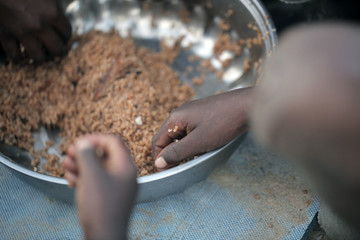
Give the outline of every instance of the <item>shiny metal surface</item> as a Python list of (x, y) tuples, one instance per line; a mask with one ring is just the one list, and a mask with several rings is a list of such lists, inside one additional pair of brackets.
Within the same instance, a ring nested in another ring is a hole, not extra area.
[[(178, 38), (184, 36), (182, 44), (184, 48), (172, 66), (175, 71), (179, 72), (181, 80), (191, 85), (191, 79), (202, 74), (196, 70), (199, 65), (199, 61), (189, 62), (189, 56), (196, 55), (202, 58), (211, 59), (212, 64), (216, 69), (221, 63), (214, 56), (212, 50), (218, 36), (221, 31), (218, 26), (220, 18), (227, 19), (232, 28), (230, 34), (234, 39), (256, 37), (257, 32), (247, 26), (252, 22), (266, 38), (261, 46), (250, 49), (245, 48), (240, 56), (234, 59), (225, 71), (221, 82), (214, 73), (208, 73), (204, 84), (200, 86), (193, 86), (199, 98), (212, 95), (219, 91), (224, 91), (235, 88), (241, 88), (254, 85), (256, 78), (256, 72), (254, 68), (248, 72), (243, 71), (244, 60), (249, 57), (254, 61), (265, 56), (271, 52), (277, 41), (276, 32), (272, 22), (262, 4), (255, 0), (214, 0), (205, 1), (212, 4), (210, 9), (196, 7), (191, 11), (189, 23), (184, 23), (179, 16), (179, 11), (184, 7), (180, 1), (151, 2), (145, 7), (136, 1), (106, 0), (91, 1), (89, 0), (63, 1), (66, 10), (76, 32), (81, 33), (94, 29), (106, 31), (116, 29), (121, 35), (126, 36), (131, 32), (137, 45), (160, 50), (159, 42), (164, 39), (168, 45), (172, 45)], [(203, 155), (192, 161), (160, 173), (138, 178), (140, 187), (137, 202), (153, 201), (168, 195), (182, 191), (193, 184), (206, 178), (217, 165), (227, 160), (245, 136), (241, 136), (224, 147), (215, 151)], [(13, 147), (0, 143), (0, 162), (12, 169), (15, 174), (26, 182), (56, 198), (69, 202), (73, 201), (74, 191), (68, 187), (65, 179), (58, 178), (35, 172), (30, 164), (31, 160), (30, 154)], [(59, 155), (58, 147), (61, 140), (58, 136), (57, 131), (42, 128), (33, 134), (36, 140), (35, 150), (41, 150), (45, 145), (46, 141), (50, 139), (56, 143), (48, 152)], [(231, 58), (235, 56), (229, 52), (222, 54), (221, 58)], [(196, 71), (186, 74), (186, 69), (191, 65)], [(233, 9), (233, 14), (228, 16), (228, 9)]]

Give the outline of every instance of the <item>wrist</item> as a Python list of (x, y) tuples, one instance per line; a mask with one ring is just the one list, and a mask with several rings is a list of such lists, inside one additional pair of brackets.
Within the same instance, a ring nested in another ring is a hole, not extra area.
[(120, 223), (117, 227), (109, 228), (109, 227), (101, 229), (96, 229), (98, 230), (93, 229), (88, 231), (85, 230), (85, 240), (99, 240), (97, 239), (106, 240), (126, 240), (127, 238), (127, 228), (122, 226)]
[(124, 220), (116, 218), (105, 218), (105, 220), (102, 216), (98, 216), (97, 221), (96, 221), (91, 224), (88, 221), (88, 224), (84, 223), (83, 226), (85, 237), (86, 240), (99, 240), (97, 239), (106, 240), (123, 240), (127, 239), (127, 237), (128, 219)]
[(248, 130), (250, 126), (250, 116), (254, 98), (255, 87), (248, 87), (250, 88), (245, 88), (236, 90), (236, 103), (237, 103), (236, 107), (236, 111), (239, 113), (238, 118), (238, 124), (241, 129), (242, 127), (242, 131)]

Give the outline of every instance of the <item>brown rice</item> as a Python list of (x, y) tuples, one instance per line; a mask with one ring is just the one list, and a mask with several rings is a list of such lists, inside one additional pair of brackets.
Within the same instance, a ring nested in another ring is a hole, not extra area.
[[(132, 39), (121, 38), (116, 32), (105, 33), (93, 31), (77, 39), (77, 48), (71, 50), (65, 58), (37, 66), (31, 65), (22, 66), (10, 64), (1, 66), (0, 77), (0, 140), (10, 145), (16, 145), (32, 153), (34, 158), (32, 164), (36, 167), (39, 162), (39, 153), (35, 153), (33, 146), (34, 140), (31, 132), (43, 125), (47, 127), (60, 127), (63, 141), (61, 148), (62, 153), (77, 138), (82, 135), (92, 133), (118, 134), (126, 138), (133, 154), (138, 171), (138, 177), (155, 172), (154, 163), (152, 158), (151, 143), (152, 138), (171, 110), (192, 98), (193, 92), (187, 84), (181, 84), (177, 73), (173, 71), (169, 65), (177, 55), (167, 49), (163, 52), (158, 53), (142, 47), (137, 48)], [(45, 151), (41, 154), (49, 160), (42, 167), (52, 175), (62, 177), (64, 173), (57, 157)]]

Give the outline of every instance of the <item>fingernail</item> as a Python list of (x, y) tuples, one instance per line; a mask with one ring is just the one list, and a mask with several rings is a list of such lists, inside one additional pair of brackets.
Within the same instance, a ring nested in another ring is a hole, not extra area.
[(162, 169), (167, 167), (167, 163), (163, 157), (161, 157), (155, 160), (155, 167), (159, 169)]
[(86, 149), (91, 148), (93, 147), (91, 143), (91, 142), (86, 139), (80, 139), (79, 141), (78, 139), (77, 146), (79, 151), (82, 151)]

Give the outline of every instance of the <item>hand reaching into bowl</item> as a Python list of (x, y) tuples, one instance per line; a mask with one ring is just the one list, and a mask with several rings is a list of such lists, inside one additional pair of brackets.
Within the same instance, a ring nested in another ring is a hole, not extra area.
[(86, 136), (78, 140), (77, 144), (70, 146), (67, 152), (67, 155), (63, 161), (63, 165), (66, 170), (65, 176), (71, 186), (76, 186), (76, 201), (81, 222), (87, 239), (126, 239), (129, 218), (134, 202), (137, 190), (136, 171), (129, 151), (121, 140), (115, 136), (99, 135)]
[(60, 6), (59, 1), (53, 0), (34, 0), (30, 1), (24, 0), (0, 0), (0, 41), (2, 49), (8, 59), (17, 61), (26, 58), (31, 59), (35, 62), (40, 62), (46, 59), (48, 55), (53, 56), (57, 56), (61, 54), (71, 36), (71, 26)]
[(186, 103), (171, 113), (170, 117), (164, 123), (156, 135), (153, 140), (153, 154), (156, 168), (161, 171), (177, 164), (181, 161), (196, 156), (196, 155), (208, 152), (223, 146), (248, 129), (248, 109), (251, 104), (253, 92), (253, 88), (246, 88), (232, 91), (202, 99), (196, 100)]

